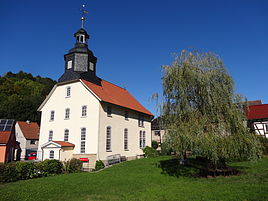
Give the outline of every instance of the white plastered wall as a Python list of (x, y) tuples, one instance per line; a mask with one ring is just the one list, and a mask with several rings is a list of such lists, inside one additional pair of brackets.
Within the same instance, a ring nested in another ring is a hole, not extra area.
[(26, 143), (27, 141), (22, 132), (20, 128), (18, 123), (17, 122), (15, 126), (16, 138), (16, 142), (17, 140), (20, 144), (21, 152), (21, 156), (19, 157), (23, 160), (24, 160), (26, 156), (25, 157), (26, 153)]
[[(108, 118), (106, 110), (107, 108), (107, 103), (102, 103), (100, 106), (100, 123), (99, 144), (98, 159), (103, 160), (107, 160), (107, 156), (116, 154), (120, 154), (121, 156), (132, 157), (143, 154), (142, 150), (139, 146), (139, 135), (140, 131), (146, 131), (146, 146), (151, 146), (151, 121), (150, 116), (144, 114), (144, 127), (138, 127), (138, 119), (139, 113), (135, 111), (125, 109), (125, 108), (109, 104), (112, 109), (112, 116)], [(106, 148), (106, 130), (107, 126), (111, 126), (111, 147), (112, 151), (107, 153)], [(128, 151), (124, 151), (124, 130), (126, 127), (128, 130)], [(127, 110), (129, 114), (128, 120), (125, 120), (125, 110)]]
[[(86, 147), (85, 154), (97, 154), (98, 141), (99, 115), (99, 100), (90, 92), (84, 87), (80, 81), (77, 81), (72, 83), (67, 83), (63, 85), (57, 86), (55, 90), (50, 97), (41, 110), (42, 111), (40, 131), (40, 135), (38, 153), (38, 159), (40, 159), (41, 147), (44, 143), (48, 142), (49, 132), (51, 129), (53, 132), (53, 141), (64, 141), (64, 130), (69, 128), (69, 142), (75, 144), (73, 154), (80, 154), (80, 150), (81, 128), (86, 128)], [(65, 120), (65, 109), (70, 107), (70, 120)], [(82, 108), (83, 104), (87, 106), (87, 117), (82, 117)], [(66, 87), (71, 87), (71, 97), (66, 97)], [(54, 121), (50, 121), (50, 113), (53, 109), (55, 113)]]

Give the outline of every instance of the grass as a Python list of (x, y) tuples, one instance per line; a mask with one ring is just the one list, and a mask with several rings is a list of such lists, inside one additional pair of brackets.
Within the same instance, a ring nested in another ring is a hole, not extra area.
[(244, 201), (248, 200), (264, 201), (268, 201), (268, 157), (264, 158), (256, 162), (247, 162), (231, 163), (232, 166), (241, 169), (244, 173), (239, 176), (211, 178), (201, 178), (189, 177), (194, 171), (191, 169), (183, 169), (177, 166), (172, 165), (173, 164), (171, 157), (158, 157), (156, 158), (151, 158), (125, 162), (114, 166), (97, 173), (80, 173), (47, 177), (4, 184), (0, 184), (0, 196), (1, 200), (20, 201), (25, 200), (29, 201), (48, 200), (105, 200), (109, 201), (118, 200), (123, 200), (170, 201), (177, 200), (181, 201), (188, 200), (198, 201), (205, 200), (225, 200)]

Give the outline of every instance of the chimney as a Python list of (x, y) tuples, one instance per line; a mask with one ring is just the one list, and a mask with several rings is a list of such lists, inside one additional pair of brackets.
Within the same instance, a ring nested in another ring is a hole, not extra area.
[(31, 122), (28, 120), (25, 122), (28, 124)]

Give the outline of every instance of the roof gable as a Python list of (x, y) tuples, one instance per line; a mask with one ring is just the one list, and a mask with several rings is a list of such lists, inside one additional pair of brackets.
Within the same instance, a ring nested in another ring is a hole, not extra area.
[(153, 116), (154, 115), (150, 112), (137, 101), (127, 90), (117, 86), (107, 81), (103, 80), (101, 80), (101, 85), (97, 85), (88, 81), (84, 80), (81, 80), (86, 86), (87, 87), (102, 101), (114, 104), (123, 107), (131, 109), (148, 115)]
[(35, 122), (29, 122), (29, 123), (27, 122), (19, 121), (17, 122), (25, 138), (31, 140), (35, 140), (39, 139), (39, 134), (40, 132), (38, 124)]

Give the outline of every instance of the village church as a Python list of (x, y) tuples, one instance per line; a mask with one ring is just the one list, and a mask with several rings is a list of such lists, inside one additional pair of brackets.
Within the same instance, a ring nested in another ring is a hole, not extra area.
[(107, 161), (108, 157), (119, 156), (123, 157), (128, 160), (135, 159), (143, 154), (143, 148), (146, 146), (151, 146), (151, 122), (153, 115), (144, 107), (125, 89), (100, 78), (96, 74), (97, 60), (92, 51), (88, 49), (88, 40), (90, 37), (84, 28), (84, 17), (82, 17), (82, 26), (74, 35), (76, 41), (74, 46), (64, 57), (65, 63), (64, 72), (56, 84), (38, 109), (41, 113), (41, 119), (40, 134), (38, 150), (38, 160), (53, 159), (57, 159), (61, 161), (66, 161), (72, 158), (77, 158), (84, 161), (83, 168), (94, 169), (96, 160)]

